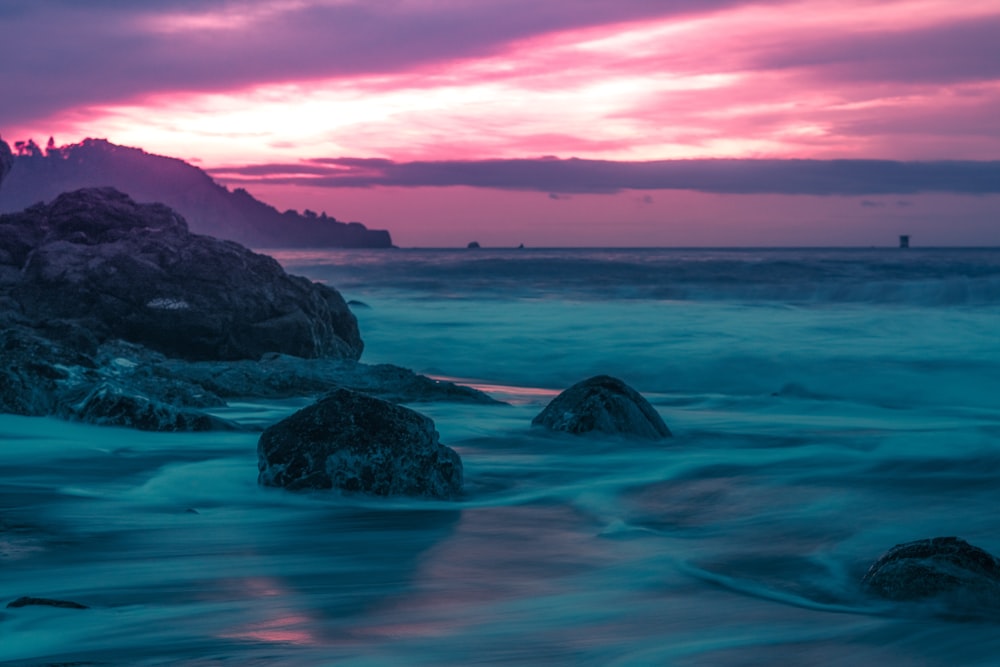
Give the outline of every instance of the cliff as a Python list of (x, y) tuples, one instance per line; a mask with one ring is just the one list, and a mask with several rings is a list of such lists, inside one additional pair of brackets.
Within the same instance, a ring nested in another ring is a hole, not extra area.
[(56, 148), (51, 144), (43, 151), (33, 142), (17, 143), (18, 152), (0, 193), (0, 212), (17, 212), (37, 203), (51, 201), (63, 192), (92, 187), (113, 187), (128, 194), (138, 202), (162, 202), (186, 218), (192, 232), (234, 241), (250, 247), (263, 248), (296, 247), (324, 247), (369, 248), (392, 247), (389, 231), (368, 229), (357, 222), (344, 223), (329, 217), (292, 211), (280, 212), (241, 189), (230, 191), (217, 183), (202, 170), (181, 160), (147, 153), (140, 149), (118, 146), (102, 139), (86, 139), (83, 143)]

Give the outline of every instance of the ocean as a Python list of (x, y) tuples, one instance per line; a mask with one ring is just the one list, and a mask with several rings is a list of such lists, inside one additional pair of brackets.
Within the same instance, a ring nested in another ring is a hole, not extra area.
[[(0, 608), (0, 665), (166, 665), (996, 665), (1000, 647), (997, 617), (931, 604), (891, 604), (866, 597), (858, 584), (872, 561), (896, 543), (951, 534), (1000, 555), (1000, 249), (548, 249), (271, 251), (290, 272), (335, 286), (354, 304), (366, 346), (363, 361), (393, 363), (481, 388), (507, 404), (417, 404), (465, 464), (465, 495), (454, 502), (305, 493), (258, 487), (254, 433), (157, 434), (0, 414), (0, 588), (5, 602), (23, 595), (78, 601), (90, 609)], [(560, 390), (597, 373), (620, 377), (651, 400), (676, 437), (663, 442), (548, 435), (529, 428), (531, 420)], [(272, 422), (311, 402), (302, 400), (236, 402), (218, 414), (255, 423)]]

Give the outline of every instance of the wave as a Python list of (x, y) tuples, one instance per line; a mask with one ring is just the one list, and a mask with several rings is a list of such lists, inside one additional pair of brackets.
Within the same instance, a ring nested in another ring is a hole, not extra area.
[(979, 306), (1000, 304), (1000, 249), (854, 250), (850, 249), (680, 250), (665, 249), (565, 249), (557, 250), (394, 250), (382, 251), (276, 252), (276, 256), (293, 272), (300, 272), (349, 292), (391, 289), (434, 298), (485, 299), (557, 297), (584, 300), (644, 299), (674, 301), (776, 302), (807, 305), (859, 303), (941, 306)]

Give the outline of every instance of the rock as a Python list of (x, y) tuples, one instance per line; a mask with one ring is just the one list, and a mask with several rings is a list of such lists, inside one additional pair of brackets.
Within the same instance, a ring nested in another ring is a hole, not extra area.
[(347, 305), (353, 309), (371, 309), (370, 305), (364, 302), (357, 300), (351, 300), (347, 301)]
[(938, 537), (896, 545), (874, 563), (862, 580), (863, 588), (874, 595), (894, 601), (916, 600), (948, 594), (966, 595), (978, 601), (988, 598), (995, 602), (1000, 600), (1000, 560), (982, 549), (956, 537)]
[(671, 433), (657, 412), (640, 394), (620, 380), (606, 375), (600, 375), (578, 383), (563, 392), (550, 402), (542, 412), (533, 419), (532, 424), (556, 431), (578, 434), (594, 431), (655, 440), (671, 437)]
[(309, 358), (359, 358), (363, 348), (355, 318), (338, 292), (300, 277), (289, 276), (274, 259), (254, 253), (234, 243), (191, 234), (183, 218), (161, 204), (139, 204), (112, 188), (95, 188), (64, 194), (48, 205), (37, 205), (21, 213), (0, 216), (0, 298), (29, 322), (68, 321), (90, 331), (98, 342), (119, 339), (138, 343), (171, 356), (189, 359), (255, 359), (270, 351)]
[(23, 596), (7, 604), (6, 608), (17, 608), (29, 606), (48, 606), (60, 608), (77, 609), (89, 609), (86, 605), (71, 601)]
[(241, 430), (237, 424), (199, 411), (185, 409), (156, 400), (109, 382), (102, 382), (91, 389), (79, 400), (67, 403), (63, 417), (98, 425), (123, 426), (141, 430), (166, 432), (181, 431)]
[(324, 394), (338, 387), (351, 389), (393, 402), (417, 402), (442, 401), (488, 404), (500, 403), (483, 392), (446, 381), (438, 381), (391, 364), (368, 365), (348, 360), (308, 360), (274, 353), (254, 362), (188, 362), (181, 360), (164, 360), (152, 369), (155, 374), (187, 382), (202, 388), (206, 394), (226, 398), (285, 398)]
[(472, 241), (467, 244), (467, 249), (477, 249), (481, 248), (480, 244), (476, 241)]
[(463, 472), (462, 461), (455, 451), (439, 443), (433, 421), (427, 417), (401, 406), (345, 389), (338, 389), (314, 404), (299, 411), (265, 430), (258, 442), (259, 485), (282, 487), (293, 490), (334, 488), (385, 496), (397, 495), (453, 498), (461, 492)]

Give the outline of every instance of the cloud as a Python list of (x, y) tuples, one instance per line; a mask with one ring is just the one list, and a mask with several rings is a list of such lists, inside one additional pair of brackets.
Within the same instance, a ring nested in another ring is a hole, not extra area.
[(808, 68), (814, 77), (862, 82), (949, 83), (1000, 78), (1000, 15), (948, 22), (908, 30), (848, 31), (818, 38), (814, 35), (798, 43), (786, 44), (751, 59), (752, 67), (764, 69)]
[(572, 159), (522, 159), (474, 161), (396, 162), (385, 159), (345, 158), (318, 158), (302, 164), (261, 164), (213, 169), (209, 172), (224, 184), (241, 185), (256, 183), (305, 185), (323, 187), (365, 187), (380, 186), (435, 187), (460, 186), (546, 192), (556, 196), (579, 193), (614, 193), (628, 189), (641, 190), (670, 189), (732, 194), (866, 195), (941, 192), (972, 194), (1000, 194), (1000, 161), (979, 162), (963, 161), (907, 162), (880, 160), (677, 160), (636, 162)]
[(642, 0), (579, 0), (569, 12), (562, 3), (541, 3), (534, 0), (486, 0), (430, 3), (417, 0), (380, 3), (357, 0), (250, 0), (237, 4), (220, 0), (162, 0), (154, 4), (116, 0), (81, 3), (65, 0), (36, 0), (0, 9), (4, 39), (0, 41), (0, 89), (12, 92), (14, 103), (5, 102), (5, 121), (14, 124), (82, 105), (118, 103), (160, 92), (227, 90), (258, 84), (406, 71), (429, 64), (494, 54), (512, 43), (552, 32), (704, 11), (744, 4), (747, 0), (679, 0), (667, 4)]

